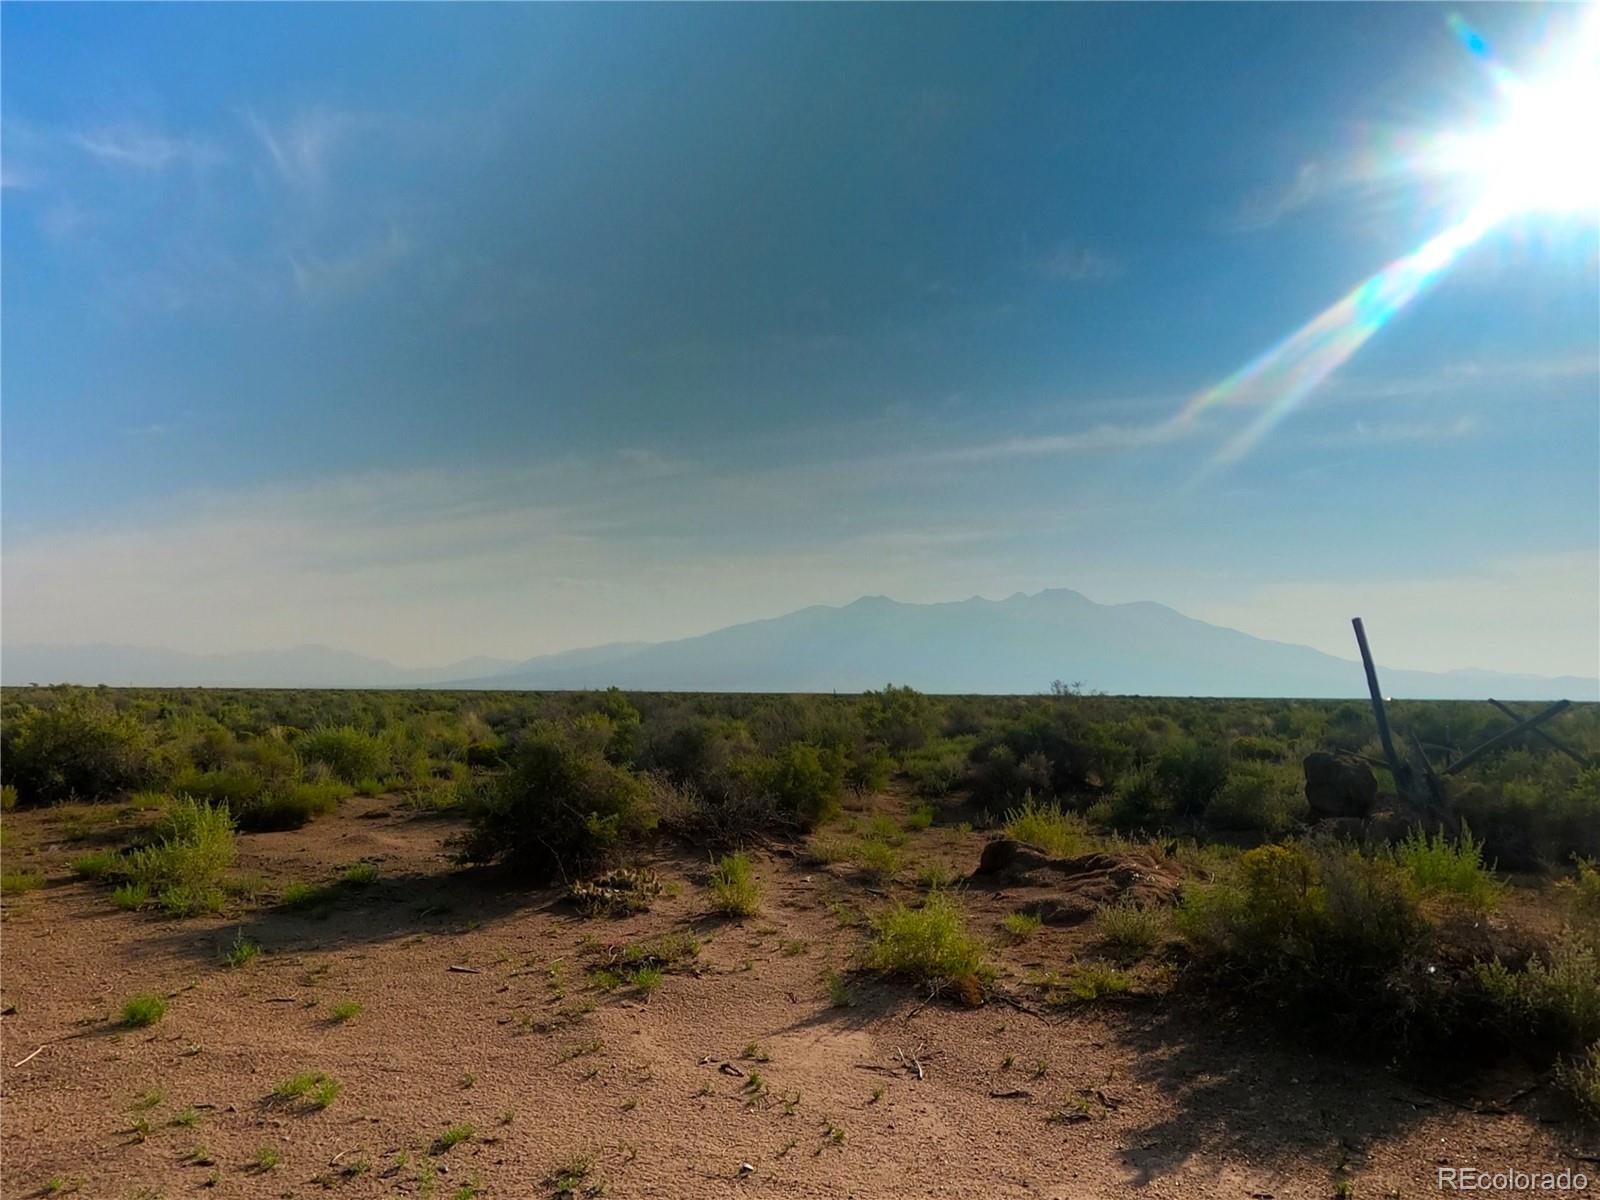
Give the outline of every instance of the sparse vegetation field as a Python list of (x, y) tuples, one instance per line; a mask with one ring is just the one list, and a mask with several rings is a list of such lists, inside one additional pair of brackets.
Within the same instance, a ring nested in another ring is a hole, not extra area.
[[(1434, 1162), (1493, 1144), (1510, 1159), (1562, 1169), (1600, 1151), (1600, 774), (1537, 740), (1511, 741), (1448, 783), (1448, 819), (1404, 808), (1381, 767), (1368, 815), (1317, 820), (1300, 765), (1314, 751), (1380, 758), (1365, 706), (1325, 702), (1164, 700), (1089, 696), (927, 697), (897, 687), (854, 697), (59, 689), (6, 690), (3, 699), (5, 1194), (155, 1195), (222, 1186), (229, 1194), (596, 1195), (668, 1190), (685, 1177), (865, 1196), (1148, 1194), (1427, 1194)], [(1397, 703), (1395, 722), (1431, 744), (1477, 742), (1510, 724), (1488, 705)], [(1562, 742), (1600, 757), (1600, 711), (1580, 705), (1561, 721)]]

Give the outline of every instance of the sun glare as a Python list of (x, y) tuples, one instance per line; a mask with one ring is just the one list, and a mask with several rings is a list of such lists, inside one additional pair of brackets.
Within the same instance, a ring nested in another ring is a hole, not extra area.
[(1531, 212), (1576, 213), (1600, 209), (1600, 65), (1588, 56), (1554, 78), (1525, 82), (1510, 80), (1504, 85), (1505, 107), (1503, 118), (1486, 129), (1441, 137), (1436, 162), (1442, 170), (1463, 176), (1476, 191), (1478, 205), (1498, 219)]

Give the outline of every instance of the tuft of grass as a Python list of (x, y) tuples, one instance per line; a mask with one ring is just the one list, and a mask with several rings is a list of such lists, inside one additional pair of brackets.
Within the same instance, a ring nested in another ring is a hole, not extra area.
[(150, 902), (150, 892), (147, 884), (130, 882), (119, 886), (112, 891), (111, 901), (114, 907), (124, 911), (136, 911), (145, 907)]
[(1162, 935), (1162, 917), (1157, 911), (1139, 906), (1128, 900), (1117, 904), (1101, 906), (1095, 915), (1095, 933), (1098, 944), (1119, 960), (1132, 961), (1143, 957), (1155, 949)]
[(248, 1168), (262, 1174), (272, 1170), (282, 1163), (282, 1155), (280, 1151), (269, 1145), (264, 1145), (258, 1148), (248, 1164)]
[(350, 887), (362, 887), (369, 886), (377, 882), (379, 877), (379, 872), (376, 864), (369, 862), (358, 862), (346, 868), (342, 873), (340, 878), (342, 883)]
[(1004, 831), (1008, 837), (1037, 846), (1060, 858), (1084, 853), (1091, 845), (1091, 836), (1086, 822), (1076, 814), (1065, 813), (1054, 805), (1039, 803), (1029, 794), (1021, 807), (1009, 810), (1004, 815)]
[(72, 864), (73, 872), (80, 878), (90, 880), (98, 880), (117, 872), (120, 866), (120, 856), (110, 851), (98, 851), (77, 857)]
[(938, 992), (967, 979), (980, 979), (991, 973), (982, 942), (967, 931), (964, 915), (954, 898), (946, 893), (930, 893), (921, 908), (915, 909), (898, 902), (875, 919), (873, 937), (867, 949), (867, 964), (875, 970), (912, 979)]
[(924, 803), (913, 808), (906, 818), (904, 824), (907, 830), (921, 830), (929, 828), (934, 821), (935, 811), (933, 804)]
[(1453, 897), (1476, 911), (1487, 912), (1496, 907), (1504, 887), (1482, 860), (1483, 841), (1474, 840), (1469, 829), (1463, 824), (1460, 839), (1452, 841), (1441, 832), (1432, 836), (1418, 829), (1390, 850), (1391, 857), (1415, 889), (1422, 894)]
[(138, 848), (124, 858), (123, 867), (129, 884), (142, 884), (158, 906), (173, 916), (187, 916), (219, 909), (225, 901), (221, 886), (236, 857), (234, 825), (227, 806), (180, 796), (169, 801), (159, 826), (160, 838), (156, 843)]
[(753, 1061), (764, 1063), (771, 1061), (771, 1054), (766, 1048), (753, 1041), (746, 1044), (740, 1057)]
[(37, 870), (22, 870), (0, 874), (0, 895), (17, 895), (36, 890), (44, 886), (45, 876)]
[(298, 1073), (280, 1082), (273, 1091), (272, 1098), (277, 1102), (287, 1104), (305, 1100), (315, 1109), (324, 1109), (331, 1105), (341, 1092), (343, 1086), (325, 1073), (318, 1071), (307, 1071)]
[(1039, 931), (1043, 924), (1042, 917), (1035, 913), (1013, 912), (1003, 917), (1002, 924), (1008, 934), (1019, 941), (1032, 937)]
[(126, 1001), (122, 1009), (122, 1021), (124, 1025), (134, 1028), (147, 1027), (160, 1021), (167, 1012), (167, 1002), (163, 997), (153, 994), (141, 994), (133, 997)]
[(547, 1178), (559, 1197), (575, 1196), (582, 1190), (591, 1195), (598, 1194), (594, 1185), (585, 1185), (593, 1174), (595, 1162), (594, 1155), (585, 1153), (572, 1156), (555, 1168)]
[(852, 857), (870, 881), (881, 885), (891, 881), (903, 867), (903, 856), (900, 850), (886, 841), (876, 837), (860, 840)]
[(449, 1126), (433, 1141), (430, 1152), (436, 1155), (448, 1152), (456, 1146), (473, 1138), (477, 1131), (473, 1125), (465, 1123)]
[(331, 1007), (329, 1015), (332, 1021), (338, 1023), (345, 1023), (359, 1016), (363, 1010), (363, 1006), (358, 1002), (346, 1000), (336, 1003)]
[(201, 1115), (198, 1109), (190, 1105), (173, 1115), (169, 1120), (169, 1125), (176, 1127), (193, 1127), (199, 1123)]
[(721, 857), (712, 873), (710, 885), (716, 911), (728, 916), (747, 917), (755, 914), (760, 909), (760, 888), (755, 876), (752, 862), (744, 852), (738, 852)]
[(802, 854), (803, 861), (809, 866), (825, 866), (848, 860), (851, 856), (852, 845), (848, 840), (834, 835), (815, 835), (808, 840)]
[(945, 862), (936, 860), (922, 864), (917, 873), (917, 882), (926, 889), (933, 890), (948, 887), (955, 879), (955, 874)]
[(1080, 1002), (1089, 1002), (1127, 993), (1132, 989), (1134, 980), (1128, 974), (1109, 964), (1097, 962), (1089, 962), (1080, 965), (1070, 973), (1065, 982), (1065, 994), (1069, 999)]
[(243, 936), (242, 931), (236, 931), (234, 941), (222, 952), (222, 960), (227, 967), (236, 969), (242, 967), (260, 955), (262, 949), (259, 944)]

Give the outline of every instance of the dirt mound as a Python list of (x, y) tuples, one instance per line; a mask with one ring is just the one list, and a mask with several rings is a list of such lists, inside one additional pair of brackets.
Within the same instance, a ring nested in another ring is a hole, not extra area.
[(1021, 908), (1055, 924), (1073, 924), (1091, 917), (1099, 906), (1128, 901), (1146, 907), (1174, 905), (1181, 891), (1181, 876), (1175, 866), (1149, 854), (1137, 852), (1098, 852), (1057, 859), (1041, 848), (1005, 837), (987, 843), (971, 881), (993, 887), (1019, 887), (1043, 889), (1048, 894), (1030, 898)]

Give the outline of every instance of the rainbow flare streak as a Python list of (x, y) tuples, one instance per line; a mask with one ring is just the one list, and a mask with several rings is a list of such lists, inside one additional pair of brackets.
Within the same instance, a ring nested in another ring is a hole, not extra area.
[(1415, 251), (1381, 269), (1297, 331), (1218, 384), (1192, 399), (1174, 420), (1187, 425), (1212, 406), (1246, 404), (1269, 398), (1260, 416), (1219, 450), (1202, 470), (1201, 477), (1242, 459), (1317, 386), (1357, 351), (1379, 329), (1437, 279), (1468, 248), (1479, 240), (1495, 223), (1490, 213), (1476, 212), (1435, 236)]

